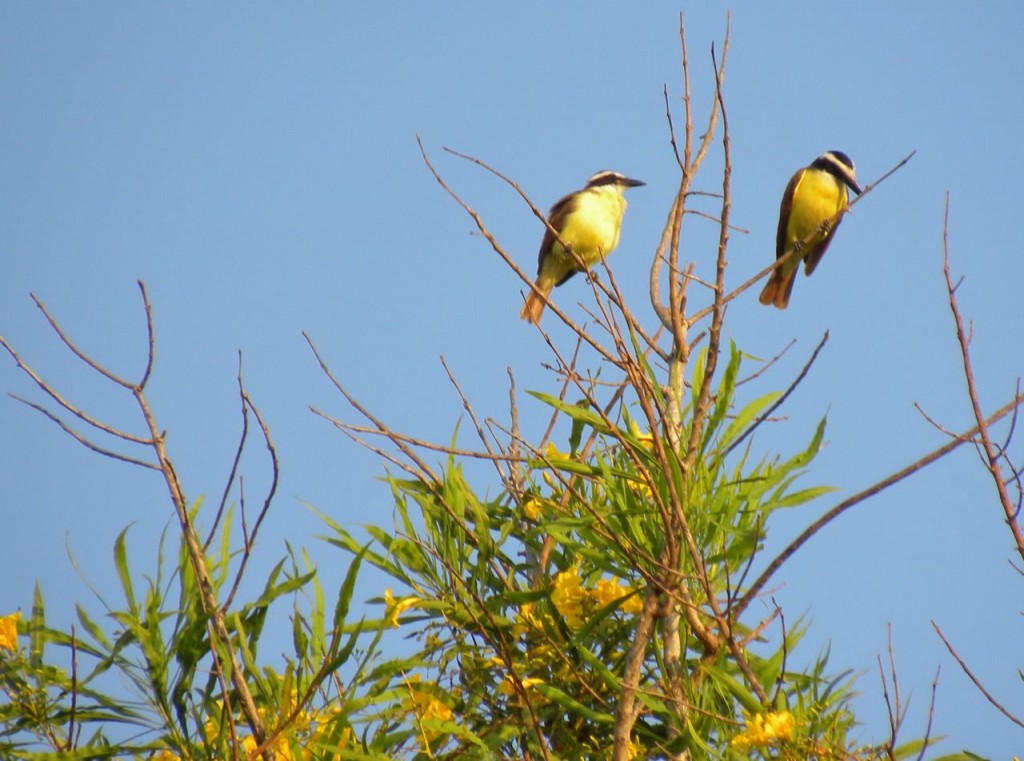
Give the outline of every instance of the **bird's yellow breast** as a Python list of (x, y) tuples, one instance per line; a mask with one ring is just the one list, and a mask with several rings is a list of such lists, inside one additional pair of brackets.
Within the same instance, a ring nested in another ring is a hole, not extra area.
[(610, 253), (618, 244), (622, 220), (626, 209), (626, 201), (620, 191), (610, 187), (598, 187), (582, 191), (574, 201), (572, 210), (568, 213), (560, 231), (560, 236), (569, 246), (591, 266), (595, 264)]
[(845, 185), (828, 172), (814, 169), (806, 169), (794, 189), (787, 229), (787, 243), (791, 244), (805, 239), (813, 233), (823, 222), (839, 213), (847, 205), (847, 193)]

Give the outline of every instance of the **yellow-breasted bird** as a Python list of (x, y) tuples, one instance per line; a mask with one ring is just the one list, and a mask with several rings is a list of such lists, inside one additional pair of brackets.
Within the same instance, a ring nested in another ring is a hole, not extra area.
[(759, 298), (760, 303), (785, 309), (788, 305), (799, 263), (803, 260), (806, 276), (811, 275), (829, 246), (841, 220), (837, 219), (821, 233), (814, 235), (823, 225), (846, 207), (848, 201), (847, 186), (857, 195), (862, 191), (857, 181), (854, 162), (844, 152), (834, 150), (824, 153), (808, 166), (796, 171), (787, 186), (781, 204), (777, 235), (777, 259), (803, 242), (802, 249), (773, 271)]
[[(584, 188), (565, 196), (554, 204), (547, 219), (563, 242), (591, 268), (615, 249), (619, 240), (621, 224), (627, 205), (624, 195), (626, 189), (646, 184), (613, 171), (601, 171), (591, 176)], [(563, 246), (550, 230), (546, 230), (538, 254), (538, 275), (535, 282), (535, 290), (530, 290), (520, 316), (535, 325), (539, 322), (545, 306), (545, 298), (555, 286), (559, 286), (581, 270), (579, 263)]]

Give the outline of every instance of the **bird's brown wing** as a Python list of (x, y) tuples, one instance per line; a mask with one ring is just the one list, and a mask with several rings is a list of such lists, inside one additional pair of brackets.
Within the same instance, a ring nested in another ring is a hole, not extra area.
[[(554, 229), (560, 231), (569, 210), (569, 202), (574, 194), (568, 194), (557, 201), (550, 209), (548, 215), (548, 221)], [(538, 274), (539, 276), (545, 258), (550, 251), (555, 241), (555, 236), (546, 225), (544, 236), (538, 254)]]
[(781, 201), (777, 234), (777, 251), (776, 255), (777, 259), (782, 257), (786, 251), (787, 241), (787, 225), (792, 207), (792, 202), (795, 192), (796, 187), (799, 183), (801, 177), (804, 170), (802, 169), (796, 172), (788, 183)]
[(842, 218), (840, 216), (832, 225), (819, 244), (811, 248), (804, 260), (805, 264), (805, 276), (810, 276), (813, 272), (821, 260), (830, 244), (840, 223)]

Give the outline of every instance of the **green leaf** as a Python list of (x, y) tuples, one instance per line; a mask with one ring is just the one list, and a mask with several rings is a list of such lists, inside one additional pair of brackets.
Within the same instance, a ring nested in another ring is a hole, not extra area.
[(347, 617), (354, 590), (355, 583), (363, 558), (370, 547), (366, 544), (363, 549), (357, 554), (350, 564), (344, 580), (340, 588), (332, 619), (333, 630), (338, 631)]
[(536, 683), (531, 687), (541, 694), (564, 708), (588, 719), (602, 724), (611, 725), (615, 724), (615, 718), (612, 714), (595, 710), (573, 698), (557, 687), (544, 683)]
[(715, 402), (711, 414), (706, 423), (704, 434), (703, 449), (707, 449), (729, 411), (732, 405), (734, 388), (740, 365), (741, 355), (737, 349), (734, 342), (731, 341), (729, 361), (722, 376), (722, 380), (715, 396)]
[(607, 432), (609, 429), (603, 417), (588, 406), (581, 406), (565, 402), (557, 397), (545, 393), (534, 391), (527, 391), (530, 395), (564, 413), (573, 420), (589, 426), (599, 432)]
[(780, 499), (772, 503), (771, 508), (785, 508), (797, 506), (813, 500), (823, 495), (837, 491), (836, 487), (824, 486), (818, 486), (809, 488), (794, 492), (790, 492)]
[(776, 402), (781, 395), (781, 392), (773, 391), (758, 398), (744, 406), (729, 424), (722, 436), (722, 445), (729, 445), (747, 430), (748, 426), (766, 409)]
[(37, 667), (42, 665), (42, 658), (45, 646), (45, 638), (44, 634), (46, 629), (45, 618), (45, 606), (41, 586), (37, 579), (34, 586), (33, 603), (29, 629), (30, 649), (30, 662)]
[(126, 538), (130, 526), (122, 530), (118, 535), (115, 541), (114, 550), (115, 565), (130, 612), (134, 615), (139, 614), (127, 559)]
[(76, 603), (75, 607), (78, 620), (83, 627), (94, 640), (106, 649), (110, 649), (112, 645), (106, 634), (96, 622), (92, 620), (82, 605)]
[[(582, 420), (577, 419), (573, 419), (569, 436), (568, 441), (570, 449), (570, 454), (575, 456), (579, 450), (579, 446), (581, 442), (585, 424)], [(576, 406), (582, 409), (588, 409), (589, 406), (587, 400), (581, 400), (576, 403)]]

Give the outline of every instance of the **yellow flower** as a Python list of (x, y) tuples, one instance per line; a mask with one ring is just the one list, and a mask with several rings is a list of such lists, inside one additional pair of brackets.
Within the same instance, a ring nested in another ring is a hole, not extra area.
[(654, 437), (652, 432), (643, 433), (634, 419), (630, 419), (628, 423), (628, 431), (633, 436), (647, 449), (653, 450), (654, 446)]
[(753, 716), (747, 715), (746, 729), (730, 741), (731, 746), (741, 749), (764, 747), (778, 744), (783, 741), (791, 739), (795, 722), (794, 718), (789, 711), (758, 714)]
[(554, 588), (551, 593), (551, 599), (556, 608), (566, 621), (570, 629), (576, 629), (582, 626), (584, 619), (585, 607), (588, 597), (587, 591), (583, 589), (577, 566), (560, 573), (554, 579)]
[(643, 502), (653, 502), (654, 497), (650, 485), (638, 477), (637, 479), (631, 482), (631, 487), (637, 498)]
[[(506, 674), (501, 685), (499, 686), (498, 691), (503, 695), (507, 697), (513, 697), (516, 693), (515, 684), (511, 675)], [(523, 689), (528, 692), (536, 685), (542, 683), (541, 678), (531, 677), (521, 679)]]
[(426, 723), (434, 724), (451, 721), (454, 715), (451, 709), (431, 691), (418, 687), (420, 680), (418, 675), (414, 675), (406, 680), (406, 684), (409, 689), (409, 696), (404, 703), (407, 710), (415, 714), (421, 725), (420, 730), (428, 742), (432, 742), (443, 734), (434, 727), (422, 726)]
[(203, 729), (205, 737), (208, 742), (212, 742), (216, 739), (218, 732), (218, 726), (211, 720), (207, 720), (204, 725)]
[(541, 514), (543, 503), (540, 499), (533, 497), (528, 497), (522, 504), (522, 509), (527, 518), (534, 521), (538, 520)]
[(17, 642), (17, 624), (21, 617), (21, 612), (19, 611), (12, 614), (0, 617), (0, 649), (5, 649), (13, 652), (18, 649)]
[(167, 749), (163, 749), (149, 756), (149, 761), (181, 761), (181, 757)]
[[(277, 736), (270, 745), (274, 752), (276, 757), (282, 761), (295, 761), (288, 740), (287, 733)], [(258, 761), (260, 755), (256, 753), (260, 746), (252, 736), (247, 735), (242, 738), (241, 749), (246, 758), (252, 761)]]
[(258, 745), (252, 736), (245, 736), (242, 741), (242, 751), (248, 756), (253, 755), (259, 746)]
[(544, 451), (544, 456), (548, 459), (560, 459), (565, 460), (570, 459), (571, 456), (567, 453), (559, 451), (553, 442), (549, 441), (546, 445)]
[[(353, 744), (354, 738), (354, 733), (351, 727), (345, 727), (341, 732), (339, 737), (334, 741), (330, 741), (325, 732), (324, 734), (319, 732), (312, 737), (312, 743), (322, 743), (326, 744), (330, 742), (328, 746), (330, 748), (344, 749)], [(317, 759), (322, 757), (314, 749), (307, 747), (304, 752), (303, 759)]]
[(531, 603), (524, 603), (521, 607), (517, 615), (515, 624), (513, 628), (513, 637), (517, 639), (526, 633), (534, 632), (543, 630), (543, 625), (534, 612), (533, 607)]
[(397, 618), (407, 610), (420, 604), (421, 599), (415, 596), (409, 596), (396, 600), (394, 597), (391, 589), (385, 589), (385, 619), (387, 624), (394, 628), (398, 628), (400, 624)]
[[(616, 578), (603, 578), (598, 580), (591, 594), (600, 609), (614, 601), (624, 597), (632, 591), (629, 587)], [(639, 595), (634, 594), (621, 602), (618, 609), (625, 613), (632, 614), (639, 613), (642, 608), (642, 601)]]
[(318, 712), (315, 718), (316, 727), (302, 756), (305, 760), (319, 758), (319, 746), (327, 746), (333, 748), (344, 749), (353, 742), (354, 734), (351, 726), (344, 726), (338, 734), (336, 730), (336, 722), (344, 720), (339, 718), (342, 713), (340, 706), (334, 705), (329, 710)]

